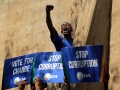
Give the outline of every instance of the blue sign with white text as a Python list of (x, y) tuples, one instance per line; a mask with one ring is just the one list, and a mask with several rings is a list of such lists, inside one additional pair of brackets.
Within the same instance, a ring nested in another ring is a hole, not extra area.
[(63, 48), (62, 49), (63, 65), (65, 73), (69, 82), (71, 83), (88, 82), (102, 82), (102, 81), (104, 77), (103, 75), (104, 71), (103, 63), (104, 61), (102, 57), (103, 53), (103, 45), (95, 45), (93, 46), (85, 46), (70, 48), (67, 47)]
[(30, 83), (31, 73), (34, 60), (35, 56), (35, 54), (29, 54), (27, 55), (21, 56), (5, 60), (4, 65), (4, 71), (5, 79), (4, 77), (5, 82), (4, 80), (5, 85), (5, 89), (7, 89), (17, 87), (19, 82), (23, 80), (27, 80), (28, 82), (29, 83)]
[(63, 70), (63, 66), (62, 61), (61, 52), (40, 52), (42, 53), (37, 53), (36, 56), (37, 57), (35, 63), (34, 70), (35, 70), (34, 74), (35, 76), (33, 77), (39, 77), (39, 75), (45, 84), (46, 82), (49, 83), (57, 83), (57, 82), (61, 83), (65, 82), (63, 80), (64, 75)]

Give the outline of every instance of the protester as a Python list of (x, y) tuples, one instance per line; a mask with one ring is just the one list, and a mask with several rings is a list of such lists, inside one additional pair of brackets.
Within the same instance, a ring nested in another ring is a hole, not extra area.
[(58, 34), (57, 30), (55, 29), (52, 23), (51, 16), (50, 15), (50, 11), (54, 9), (54, 6), (52, 5), (46, 5), (46, 21), (49, 31), (50, 31), (51, 39), (57, 51), (61, 51), (61, 48), (66, 47), (72, 47), (73, 41), (72, 35), (71, 34), (73, 30), (72, 31), (72, 27), (68, 22), (64, 22), (61, 26), (61, 32), (64, 36), (64, 38)]
[(48, 28), (50, 32), (51, 41), (52, 41), (57, 51), (61, 51), (61, 48), (66, 47), (72, 47), (73, 43), (73, 39), (71, 34), (73, 30), (72, 31), (72, 27), (68, 22), (64, 22), (61, 26), (61, 32), (64, 36), (65, 37), (60, 36), (57, 31), (54, 27), (51, 19), (50, 12), (50, 11), (54, 9), (54, 6), (52, 5), (46, 5), (46, 21)]

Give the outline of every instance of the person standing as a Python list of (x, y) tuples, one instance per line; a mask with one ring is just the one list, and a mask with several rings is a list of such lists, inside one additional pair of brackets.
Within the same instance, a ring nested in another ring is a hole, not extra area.
[[(46, 5), (46, 20), (47, 26), (50, 32), (50, 36), (51, 40), (53, 43), (56, 49), (56, 51), (61, 51), (61, 48), (66, 47), (72, 47), (73, 45), (73, 41), (72, 34), (71, 34), (73, 30), (71, 24), (67, 22), (64, 22), (61, 26), (61, 33), (62, 33), (64, 37), (60, 36), (57, 31), (53, 25), (51, 18), (51, 14), (50, 13), (52, 9), (53, 11), (54, 7), (53, 5)], [(70, 90), (70, 85), (67, 81), (66, 74), (65, 77), (65, 85), (67, 90)]]
[(61, 26), (61, 32), (64, 36), (65, 37), (60, 36), (57, 31), (54, 27), (52, 22), (50, 13), (52, 9), (53, 11), (54, 7), (53, 5), (46, 5), (46, 20), (47, 26), (50, 32), (51, 41), (52, 41), (57, 51), (61, 51), (61, 48), (66, 47), (72, 47), (73, 43), (73, 39), (71, 34), (73, 30), (72, 29), (71, 23), (70, 25), (68, 22), (64, 22)]

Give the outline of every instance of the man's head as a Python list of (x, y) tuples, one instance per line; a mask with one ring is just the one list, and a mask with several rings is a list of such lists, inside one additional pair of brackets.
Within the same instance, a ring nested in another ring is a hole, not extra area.
[(74, 30), (72, 30), (72, 26), (67, 22), (64, 22), (61, 26), (61, 34), (62, 32), (64, 36), (65, 35), (72, 34), (70, 33)]

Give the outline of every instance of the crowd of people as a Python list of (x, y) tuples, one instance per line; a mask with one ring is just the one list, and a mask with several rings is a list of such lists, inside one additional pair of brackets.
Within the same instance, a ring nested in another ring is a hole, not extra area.
[[(39, 77), (37, 77), (34, 81), (34, 83), (30, 84), (31, 90), (45, 90), (43, 89), (47, 88), (47, 83), (43, 83), (41, 78)], [(28, 85), (28, 84), (27, 80), (24, 80), (18, 83), (18, 90), (24, 90), (26, 85)], [(67, 80), (64, 76), (64, 85), (66, 86), (66, 90), (71, 90), (70, 85), (67, 81)]]

